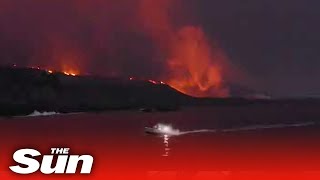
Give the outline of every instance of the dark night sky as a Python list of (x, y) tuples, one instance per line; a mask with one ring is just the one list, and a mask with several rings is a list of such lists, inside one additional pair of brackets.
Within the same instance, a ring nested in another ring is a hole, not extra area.
[(198, 7), (200, 18), (199, 23), (203, 24), (208, 32), (219, 38), (228, 54), (233, 62), (239, 65), (257, 81), (257, 86), (279, 96), (286, 96), (316, 94), (320, 92), (320, 60), (319, 62), (320, 54), (320, 27), (318, 20), (320, 16), (320, 12), (318, 9), (320, 2), (315, 0), (252, 0), (240, 1), (234, 0), (218, 1), (202, 0)]
[[(44, 58), (55, 63), (56, 54), (66, 57), (77, 56), (80, 62), (70, 62), (88, 71), (100, 74), (115, 74), (157, 77), (164, 73), (164, 62), (152, 57), (155, 52), (151, 40), (145, 37), (142, 32), (136, 31), (139, 25), (136, 21), (135, 12), (137, 0), (108, 1), (96, 0), (92, 1), (80, 0), (46, 0), (0, 0), (0, 60), (2, 64), (13, 63), (24, 65), (33, 64), (46, 65)], [(289, 96), (300, 96), (316, 94), (320, 93), (320, 42), (319, 8), (320, 2), (316, 0), (226, 0), (221, 1), (211, 0), (176, 0), (184, 3), (179, 5), (179, 12), (173, 12), (172, 17), (176, 24), (189, 24), (202, 26), (212, 42), (217, 42), (224, 50), (233, 64), (246, 73), (250, 80), (241, 83), (258, 90), (268, 92), (276, 97)]]

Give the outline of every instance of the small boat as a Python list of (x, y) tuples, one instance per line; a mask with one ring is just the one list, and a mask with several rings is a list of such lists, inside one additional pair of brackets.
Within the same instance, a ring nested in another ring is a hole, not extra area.
[(158, 124), (153, 127), (145, 127), (145, 133), (155, 135), (165, 135), (172, 136), (179, 135), (179, 130), (176, 130), (172, 129), (172, 127), (168, 125), (160, 124)]
[(161, 135), (164, 133), (159, 130), (154, 128), (149, 127), (145, 127), (145, 133), (155, 135)]

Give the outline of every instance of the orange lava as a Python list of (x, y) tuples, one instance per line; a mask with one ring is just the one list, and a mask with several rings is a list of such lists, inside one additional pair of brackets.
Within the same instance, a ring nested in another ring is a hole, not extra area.
[(76, 74), (75, 73), (63, 72), (65, 75), (72, 76), (76, 76)]
[(72, 70), (68, 70), (70, 71), (63, 71), (64, 74), (70, 76), (78, 76), (79, 74), (79, 72)]
[(62, 71), (65, 75), (72, 76), (76, 76), (80, 75), (80, 70), (75, 66), (64, 64), (62, 66)]
[[(49, 74), (53, 74), (55, 72), (60, 72), (68, 76), (76, 76), (80, 75), (80, 71), (75, 68), (65, 68), (65, 70), (57, 70), (55, 71), (51, 69), (38, 67), (39, 66), (32, 66), (28, 68), (39, 70), (45, 71)], [(16, 66), (17, 65), (13, 66), (16, 67)]]
[(138, 80), (139, 81), (143, 81), (148, 82), (155, 85), (165, 85), (166, 83), (162, 81), (153, 80), (151, 79), (146, 79), (148, 80), (141, 78), (143, 79), (138, 79), (134, 77), (130, 77), (129, 79), (130, 81), (134, 81)]

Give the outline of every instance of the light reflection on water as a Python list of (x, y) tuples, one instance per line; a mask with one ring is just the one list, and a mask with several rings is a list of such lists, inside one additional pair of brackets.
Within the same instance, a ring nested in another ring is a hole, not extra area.
[(168, 157), (169, 155), (170, 150), (169, 143), (169, 139), (170, 139), (168, 135), (164, 135), (163, 137), (164, 151), (163, 155), (161, 156)]
[[(209, 109), (207, 113), (195, 111), (177, 112), (170, 114), (151, 114), (154, 122), (165, 120), (172, 122), (173, 126), (180, 129), (179, 136), (166, 135), (159, 137), (151, 135), (147, 136), (142, 132), (146, 122), (150, 122), (150, 114), (145, 114), (126, 112), (111, 112), (99, 114), (77, 114), (65, 116), (21, 118), (11, 119), (4, 119), (1, 123), (1, 137), (9, 137), (4, 144), (7, 148), (2, 148), (0, 152), (7, 158), (6, 163), (1, 163), (0, 171), (7, 170), (12, 160), (12, 154), (20, 146), (26, 147), (32, 145), (36, 150), (40, 147), (45, 150), (55, 146), (65, 147), (69, 146), (77, 152), (84, 151), (94, 155), (96, 159), (95, 166), (95, 174), (107, 175), (115, 170), (132, 171), (136, 169), (141, 170), (141, 175), (143, 180), (145, 171), (154, 170), (164, 171), (168, 170), (174, 172), (172, 176), (176, 176), (175, 170), (187, 171), (194, 170), (197, 175), (194, 179), (201, 179), (203, 173), (197, 170), (214, 170), (213, 174), (205, 172), (203, 176), (216, 177), (214, 172), (222, 170), (242, 169), (249, 170), (271, 169), (295, 166), (294, 168), (306, 168), (313, 169), (319, 160), (319, 147), (314, 144), (318, 139), (319, 132), (317, 127), (304, 128), (297, 124), (283, 127), (279, 125), (265, 126), (255, 126), (245, 124), (241, 127), (235, 125), (219, 131), (213, 129), (219, 129), (209, 117), (215, 116), (218, 110)], [(226, 118), (237, 119), (239, 115), (228, 112)], [(193, 119), (189, 112), (196, 114), (197, 118)], [(206, 114), (207, 118), (197, 117)], [(177, 176), (184, 176), (191, 177), (191, 174)], [(251, 116), (260, 120), (261, 117)], [(175, 114), (182, 113), (181, 117)], [(294, 116), (291, 113), (289, 118)], [(291, 162), (300, 162), (295, 164)]]

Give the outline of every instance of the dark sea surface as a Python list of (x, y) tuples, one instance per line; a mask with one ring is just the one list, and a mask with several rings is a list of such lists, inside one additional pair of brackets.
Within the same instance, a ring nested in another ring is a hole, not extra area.
[[(137, 111), (112, 111), (100, 113), (89, 113), (63, 114), (42, 117), (0, 117), (1, 155), (0, 177), (22, 178), (13, 174), (8, 167), (15, 164), (11, 156), (17, 149), (26, 148), (38, 149), (43, 154), (50, 154), (50, 147), (69, 147), (71, 154), (90, 154), (94, 156), (94, 166), (91, 176), (68, 176), (77, 179), (118, 179), (132, 177), (136, 177), (140, 179), (164, 179), (190, 177), (197, 179), (201, 177), (209, 177), (208, 173), (215, 177), (230, 177), (241, 172), (293, 172), (297, 173), (314, 172), (320, 172), (320, 145), (319, 141), (320, 133), (320, 108), (310, 106), (262, 105), (242, 106), (184, 108), (175, 112), (163, 112), (145, 113)], [(154, 125), (158, 123), (170, 124), (181, 132), (179, 136), (157, 136), (145, 134), (144, 127)], [(23, 176), (24, 179), (44, 178), (42, 174), (37, 174), (33, 176)], [(57, 176), (62, 180), (65, 176)]]

